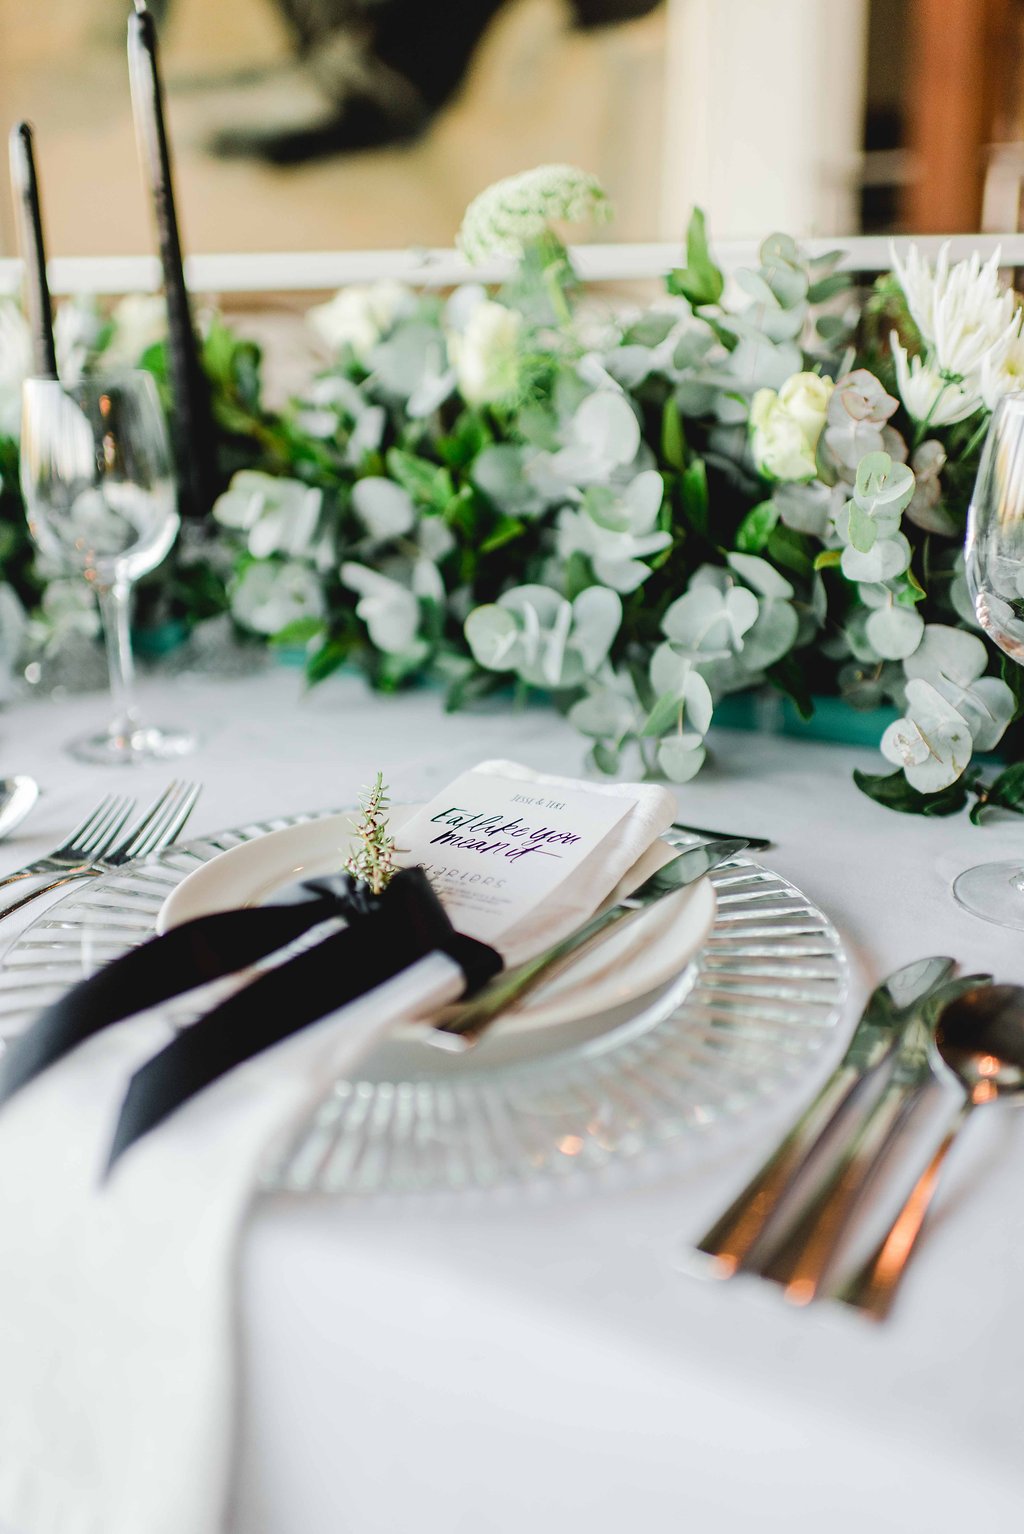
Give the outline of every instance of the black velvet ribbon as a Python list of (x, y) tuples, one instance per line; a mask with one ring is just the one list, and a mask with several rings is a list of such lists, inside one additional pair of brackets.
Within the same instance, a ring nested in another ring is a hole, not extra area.
[(0, 1104), (83, 1041), (109, 1026), (280, 951), (332, 917), (346, 916), (350, 924), (259, 976), (178, 1035), (135, 1073), (130, 1083), (114, 1135), (109, 1165), (196, 1093), (239, 1064), (362, 995), (433, 951), (447, 953), (461, 968), (470, 995), (503, 967), (498, 952), (455, 931), (421, 868), (401, 870), (378, 901), (364, 902), (346, 880), (319, 881), (306, 887), (306, 898), (298, 904), (226, 912), (196, 919), (147, 942), (86, 979), (45, 1010), (29, 1029), (13, 1041), (0, 1061)]

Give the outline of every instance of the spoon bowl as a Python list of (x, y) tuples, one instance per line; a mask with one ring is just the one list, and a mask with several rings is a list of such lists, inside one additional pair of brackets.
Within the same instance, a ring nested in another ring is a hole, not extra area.
[(935, 1034), (935, 1049), (946, 1066), (959, 1080), (973, 1107), (1000, 1097), (1024, 1092), (1024, 987), (1013, 985), (990, 985), (969, 991), (952, 1001), (942, 1012)]
[(25, 775), (18, 775), (0, 780), (0, 842), (10, 835), (23, 821), (35, 806), (40, 792), (38, 784), (32, 777)]
[(960, 1100), (940, 1144), (905, 1201), (899, 1214), (869, 1259), (835, 1296), (879, 1321), (889, 1314), (901, 1279), (914, 1250), (937, 1187), (944, 1160), (973, 1110), (1001, 1099), (1024, 1101), (1024, 985), (974, 985), (953, 997), (940, 1012), (932, 1042), (932, 1062), (937, 1071), (953, 1077), (960, 1089)]

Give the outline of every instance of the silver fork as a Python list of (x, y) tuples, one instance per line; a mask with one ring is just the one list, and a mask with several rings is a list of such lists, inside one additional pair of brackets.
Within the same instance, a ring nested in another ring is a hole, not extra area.
[(128, 811), (116, 826), (113, 839), (104, 840), (102, 853), (95, 856), (87, 865), (68, 868), (59, 876), (32, 890), (0, 910), (0, 920), (22, 908), (40, 896), (77, 880), (118, 870), (134, 860), (151, 855), (166, 848), (175, 841), (189, 818), (201, 791), (200, 784), (172, 782), (169, 786), (120, 840), (116, 839), (127, 818)]
[(51, 852), (0, 879), (0, 889), (36, 875), (57, 874), (87, 871), (96, 859), (104, 854), (112, 847), (136, 805), (136, 799), (121, 795), (107, 795), (68, 837), (65, 841)]

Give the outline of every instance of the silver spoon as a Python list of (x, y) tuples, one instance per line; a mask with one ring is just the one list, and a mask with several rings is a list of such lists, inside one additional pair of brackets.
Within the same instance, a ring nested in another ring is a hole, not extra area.
[(934, 1037), (934, 1050), (941, 1074), (943, 1064), (962, 1088), (962, 1099), (940, 1145), (889, 1230), (869, 1259), (834, 1296), (880, 1320), (889, 1314), (901, 1277), (914, 1251), (947, 1154), (971, 1113), (977, 1108), (1024, 1092), (1024, 986), (992, 985), (969, 990), (949, 1003), (941, 1014)]
[(6, 839), (28, 815), (33, 808), (39, 796), (39, 786), (32, 777), (25, 775), (19, 775), (0, 780), (0, 840)]

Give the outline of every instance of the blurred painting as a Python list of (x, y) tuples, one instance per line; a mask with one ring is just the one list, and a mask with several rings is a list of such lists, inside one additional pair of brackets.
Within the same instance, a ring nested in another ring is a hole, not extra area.
[[(601, 176), (617, 205), (616, 239), (653, 239), (659, 232), (667, 6), (657, 0), (200, 0), (150, 0), (159, 28), (184, 232), (191, 251), (358, 249), (451, 243), (467, 200), (492, 180), (546, 160), (577, 162)], [(83, 255), (148, 251), (151, 238), (132, 134), (125, 55), (126, 0), (47, 0), (45, 6), (0, 0), (0, 95), (7, 124), (24, 115), (36, 124), (51, 254)], [(13, 253), (9, 198), (0, 198), (0, 254)]]

